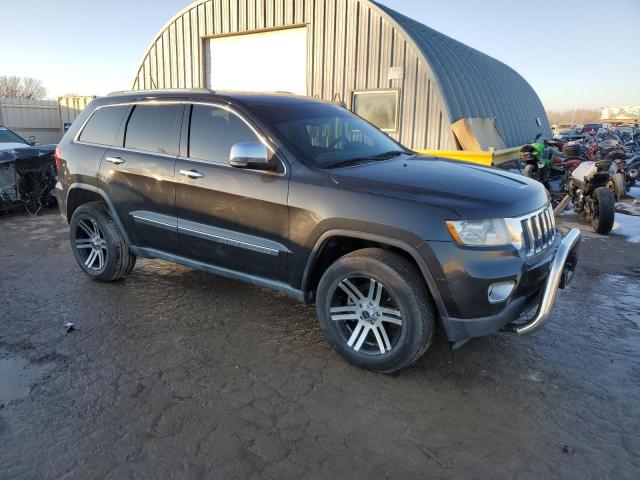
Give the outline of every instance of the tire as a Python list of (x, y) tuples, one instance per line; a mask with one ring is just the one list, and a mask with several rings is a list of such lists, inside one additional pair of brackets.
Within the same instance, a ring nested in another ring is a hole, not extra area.
[(613, 227), (615, 218), (615, 200), (612, 192), (607, 187), (600, 187), (595, 190), (592, 197), (594, 201), (594, 217), (591, 221), (592, 226), (596, 233), (603, 235), (606, 235), (610, 233)]
[(423, 355), (432, 343), (436, 320), (436, 311), (421, 274), (414, 265), (396, 253), (380, 249), (371, 248), (357, 251), (340, 258), (327, 269), (319, 284), (316, 300), (316, 308), (320, 323), (329, 344), (348, 361), (356, 366), (380, 373), (391, 373), (407, 367)]
[(614, 195), (615, 201), (620, 201), (625, 197), (627, 190), (626, 180), (624, 174), (620, 173), (616, 173), (612, 178), (611, 183), (611, 188), (610, 189)]
[[(70, 226), (70, 242), (74, 256), (80, 267), (92, 280), (103, 282), (109, 282), (122, 279), (132, 271), (136, 262), (136, 257), (129, 249), (124, 238), (120, 233), (106, 205), (102, 202), (92, 202), (84, 204), (77, 208), (71, 219)], [(93, 259), (89, 258), (93, 255)]]
[(526, 177), (536, 180), (538, 180), (539, 175), (535, 173), (536, 167), (533, 165), (529, 164), (524, 167), (523, 175)]

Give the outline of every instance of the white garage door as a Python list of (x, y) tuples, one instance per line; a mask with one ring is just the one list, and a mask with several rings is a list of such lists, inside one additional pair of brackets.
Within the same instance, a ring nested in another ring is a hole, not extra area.
[(303, 27), (261, 33), (237, 35), (208, 39), (205, 44), (205, 57), (206, 87), (215, 90), (261, 91), (265, 92), (282, 91), (303, 95), (307, 95), (307, 28)]

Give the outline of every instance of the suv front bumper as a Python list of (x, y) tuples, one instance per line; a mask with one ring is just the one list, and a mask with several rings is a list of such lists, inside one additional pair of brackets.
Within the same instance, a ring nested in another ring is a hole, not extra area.
[[(537, 332), (544, 326), (551, 314), (558, 290), (565, 288), (572, 279), (577, 262), (577, 254), (581, 234), (578, 229), (572, 229), (561, 241), (551, 260), (549, 271), (541, 288), (530, 296), (523, 295), (511, 300), (502, 311), (494, 315), (477, 318), (442, 318), (443, 323), (449, 342), (462, 342), (471, 338), (492, 334), (501, 330), (516, 333), (522, 336)], [(520, 322), (522, 316), (537, 306), (536, 313), (531, 319)]]

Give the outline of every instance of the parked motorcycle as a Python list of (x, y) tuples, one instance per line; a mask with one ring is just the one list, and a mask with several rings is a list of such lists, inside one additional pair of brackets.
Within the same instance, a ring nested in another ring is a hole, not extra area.
[(538, 143), (542, 135), (538, 134), (535, 139), (531, 144), (524, 145), (520, 150), (521, 158), (524, 164), (523, 175), (526, 177), (531, 178), (545, 184), (549, 173), (550, 163), (546, 161), (542, 158), (545, 147), (544, 143)]
[(593, 230), (603, 235), (609, 234), (613, 227), (615, 216), (615, 196), (607, 186), (612, 177), (612, 162), (605, 160), (583, 162), (571, 173), (571, 180), (567, 187), (568, 194), (573, 203), (574, 210), (578, 216), (591, 223)]
[(571, 173), (587, 158), (582, 147), (579, 142), (564, 142), (555, 140), (538, 143), (539, 135), (533, 144), (525, 145), (521, 150), (521, 157), (525, 165), (523, 174), (542, 183), (550, 193), (554, 208), (566, 194), (566, 188), (571, 178)]
[(594, 159), (595, 160), (603, 160), (611, 162), (612, 166), (611, 168), (612, 176), (607, 185), (614, 195), (617, 201), (624, 199), (631, 186), (635, 185), (638, 174), (637, 166), (634, 168), (635, 162), (630, 162), (629, 153), (633, 153), (631, 149), (623, 146), (617, 138), (613, 138), (600, 142)]

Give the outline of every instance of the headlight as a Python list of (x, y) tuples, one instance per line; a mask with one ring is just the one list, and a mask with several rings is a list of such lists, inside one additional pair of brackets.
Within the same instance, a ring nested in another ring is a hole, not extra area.
[(522, 248), (523, 240), (523, 234), (521, 225), (519, 221), (512, 219), (491, 219), (493, 220), (471, 221), (447, 221), (446, 224), (452, 236), (457, 243), (461, 245), (472, 246), (506, 246), (511, 245), (518, 249)]

